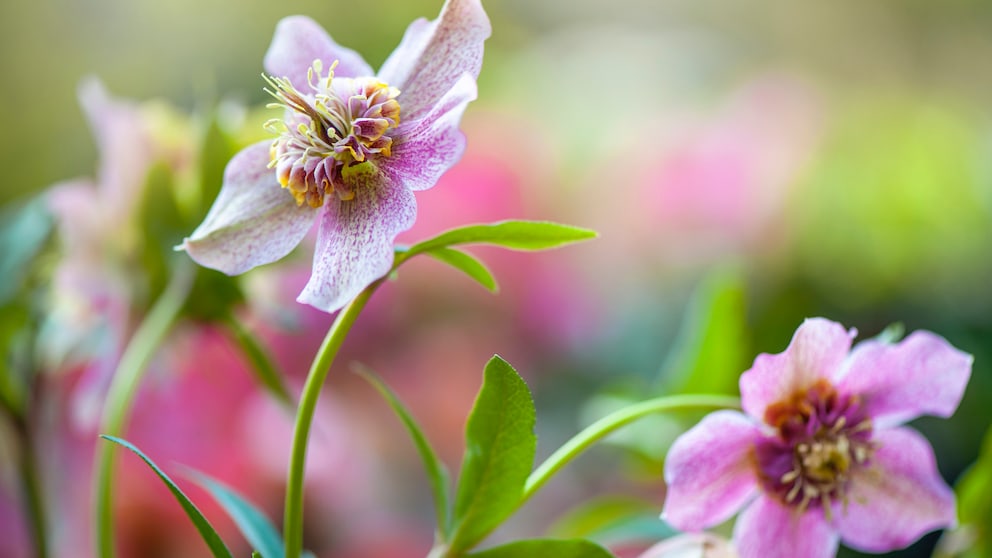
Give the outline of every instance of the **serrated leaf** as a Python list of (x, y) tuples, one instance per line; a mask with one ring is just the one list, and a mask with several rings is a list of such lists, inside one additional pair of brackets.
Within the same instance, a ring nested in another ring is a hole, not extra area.
[(450, 513), (448, 493), (449, 476), (445, 467), (439, 459), (415, 420), (393, 391), (377, 376), (365, 367), (356, 366), (355, 370), (375, 388), (383, 397), (403, 423), (411, 437), (420, 455), (430, 482), (435, 502), (435, 509), (438, 528), (445, 540), (450, 533)]
[(457, 553), (471, 548), (498, 526), (518, 507), (526, 480), (532, 468), (536, 446), (534, 430), (536, 413), (530, 391), (524, 381), (508, 363), (498, 356), (494, 356), (485, 368), (483, 385), (468, 419), (466, 430), (466, 448), (459, 479), (454, 511), (454, 527), (450, 548)]
[(0, 252), (0, 277), (4, 277), (0, 284), (0, 304), (6, 303), (17, 294), (31, 262), (43, 247), (52, 229), (54, 220), (47, 207), (43, 196), (38, 196), (20, 205), (7, 205), (0, 210), (0, 244), (3, 248)]
[(531, 539), (506, 544), (468, 555), (473, 558), (612, 558), (614, 555), (602, 547), (590, 541), (578, 539)]
[(498, 292), (498, 287), (497, 282), (489, 269), (479, 260), (473, 256), (463, 251), (451, 248), (436, 248), (423, 253), (460, 270), (492, 292)]
[(145, 462), (166, 485), (182, 507), (211, 551), (215, 558), (233, 558), (231, 553), (213, 527), (192, 502), (172, 480), (148, 457), (134, 445), (122, 439), (111, 436), (100, 435), (105, 439), (124, 447), (134, 453)]
[(233, 489), (201, 472), (190, 470), (190, 477), (208, 492), (225, 510), (237, 526), (252, 548), (258, 550), (253, 554), (259, 554), (265, 558), (282, 558), (284, 554), (283, 541), (281, 535), (261, 510), (256, 507)]
[(435, 249), (464, 244), (491, 244), (511, 249), (529, 251), (549, 249), (597, 237), (597, 233), (588, 229), (550, 222), (535, 221), (512, 220), (488, 224), (478, 224), (461, 227), (444, 232), (435, 237), (411, 246), (407, 252), (407, 257)]

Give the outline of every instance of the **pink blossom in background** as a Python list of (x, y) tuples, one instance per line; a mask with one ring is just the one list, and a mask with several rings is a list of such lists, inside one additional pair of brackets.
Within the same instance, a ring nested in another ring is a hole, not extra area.
[(839, 541), (864, 552), (885, 552), (905, 547), (929, 531), (956, 524), (955, 497), (937, 471), (933, 449), (919, 433), (900, 425), (921, 415), (950, 416), (958, 406), (971, 372), (972, 357), (953, 348), (942, 337), (920, 330), (895, 345), (867, 339), (850, 350), (855, 332), (820, 317), (803, 322), (784, 353), (758, 355), (753, 367), (740, 377), (743, 412), (721, 411), (710, 414), (675, 442), (665, 463), (665, 481), (669, 485), (662, 518), (681, 530), (698, 531), (722, 523), (743, 508), (734, 528), (734, 544), (742, 558), (834, 557)]
[(461, 156), (466, 142), (457, 125), (468, 103), (476, 98), (475, 80), (481, 70), (483, 43), (492, 30), (479, 0), (448, 0), (436, 21), (418, 20), (412, 23), (400, 44), (376, 75), (359, 54), (336, 44), (317, 23), (301, 15), (282, 19), (264, 60), (271, 92), (287, 110), (283, 119), (270, 121), (277, 140), (257, 143), (236, 154), (227, 167), (221, 192), (203, 223), (182, 245), (196, 262), (233, 275), (282, 258), (300, 243), (315, 221), (319, 223), (313, 274), (297, 300), (330, 313), (340, 308), (365, 287), (388, 272), (392, 263), (394, 237), (412, 226), (418, 209), (413, 192), (429, 189)]

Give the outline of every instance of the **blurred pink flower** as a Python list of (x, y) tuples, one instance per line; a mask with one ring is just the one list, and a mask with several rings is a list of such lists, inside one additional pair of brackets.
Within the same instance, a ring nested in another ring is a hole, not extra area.
[(784, 353), (759, 355), (753, 366), (739, 379), (744, 413), (722, 410), (709, 415), (675, 442), (664, 467), (668, 492), (662, 517), (680, 530), (697, 531), (721, 523), (743, 508), (734, 528), (734, 544), (743, 558), (833, 557), (840, 539), (853, 548), (870, 552), (885, 552), (906, 546), (928, 531), (956, 523), (954, 495), (937, 472), (933, 451), (921, 434), (899, 425), (925, 413), (948, 418), (956, 409), (970, 376), (972, 357), (953, 348), (942, 337), (918, 330), (896, 345), (868, 339), (850, 351), (854, 331), (819, 317), (803, 322)]
[(413, 192), (428, 189), (461, 157), (466, 142), (457, 125), (468, 103), (476, 98), (475, 80), (481, 68), (483, 43), (490, 33), (489, 21), (478, 0), (448, 0), (436, 21), (418, 20), (411, 24), (402, 41), (376, 75), (359, 54), (336, 44), (317, 23), (303, 16), (286, 17), (279, 24), (265, 60), (271, 93), (286, 110), (284, 119), (270, 121), (269, 129), (277, 134), (276, 141), (256, 143), (237, 154), (226, 168), (223, 187), (206, 219), (182, 245), (197, 262), (233, 275), (282, 258), (300, 243), (315, 221), (319, 222), (312, 277), (297, 300), (332, 313), (391, 268), (394, 237), (414, 223), (417, 207)]
[(737, 554), (728, 540), (708, 533), (693, 533), (674, 536), (661, 542), (645, 551), (637, 558), (737, 558)]

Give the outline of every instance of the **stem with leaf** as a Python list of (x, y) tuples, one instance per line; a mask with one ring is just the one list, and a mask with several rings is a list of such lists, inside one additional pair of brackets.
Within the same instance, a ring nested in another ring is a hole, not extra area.
[(223, 319), (223, 323), (227, 327), (234, 341), (238, 344), (248, 361), (256, 380), (277, 400), (282, 404), (292, 408), (294, 401), (285, 383), (284, 378), (271, 358), (260, 340), (240, 321), (233, 314), (227, 314)]
[(384, 279), (379, 279), (368, 286), (347, 305), (341, 310), (328, 332), (313, 361), (301, 394), (293, 435), (293, 442), (287, 482), (284, 516), (285, 558), (297, 558), (302, 554), (303, 532), (303, 486), (305, 463), (310, 430), (320, 392), (332, 364), (348, 332), (372, 295)]
[[(190, 263), (180, 259), (170, 282), (133, 335), (120, 359), (109, 388), (101, 423), (101, 433), (112, 436), (122, 436), (133, 400), (144, 371), (155, 352), (180, 314), (192, 286), (194, 274)], [(112, 481), (114, 469), (113, 448), (110, 444), (103, 444), (98, 451), (94, 471), (97, 555), (103, 558), (112, 558), (114, 554), (112, 519)]]

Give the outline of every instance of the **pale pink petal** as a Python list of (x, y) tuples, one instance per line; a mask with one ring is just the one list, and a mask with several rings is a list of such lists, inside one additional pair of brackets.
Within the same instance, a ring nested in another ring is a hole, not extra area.
[(664, 477), (668, 487), (662, 518), (676, 528), (686, 531), (698, 531), (725, 521), (741, 508), (756, 493), (757, 483), (753, 453), (754, 442), (762, 436), (758, 426), (747, 417), (737, 411), (718, 411), (708, 415), (695, 426), (677, 439), (669, 451), (665, 464)]
[(743, 408), (746, 413), (760, 420), (764, 420), (765, 409), (770, 405), (788, 398), (798, 391), (808, 388), (819, 379), (832, 379), (838, 372), (848, 354), (855, 331), (846, 331), (840, 324), (821, 318), (806, 319), (795, 333), (790, 345), (784, 352), (776, 354), (762, 354), (757, 357), (752, 368), (742, 375), (739, 382)]
[(475, 81), (468, 74), (464, 74), (437, 104), (419, 120), (401, 125), (397, 133), (397, 140), (392, 149), (392, 156), (383, 160), (382, 169), (396, 181), (415, 191), (431, 188), (443, 174), (461, 158), (465, 148), (465, 137), (458, 127), (462, 115), (469, 102), (475, 99), (477, 91)]
[(66, 256), (85, 258), (90, 252), (102, 250), (102, 237), (107, 228), (107, 224), (103, 218), (101, 202), (96, 185), (88, 178), (60, 183), (52, 186), (46, 194), (47, 206), (54, 216)]
[(412, 226), (416, 215), (416, 202), (411, 191), (403, 185), (394, 183), (383, 174), (371, 174), (365, 183), (356, 185), (354, 199), (347, 201), (329, 200), (319, 220), (318, 236), (315, 249), (313, 274), (297, 300), (327, 312), (334, 312), (343, 306), (368, 285), (389, 272), (393, 259), (393, 241), (396, 235)]
[(438, 19), (431, 21), (418, 19), (409, 26), (400, 44), (385, 62), (377, 77), (402, 91), (399, 98), (404, 118), (418, 119), (466, 73), (477, 79), (481, 68), (483, 53), (483, 42), (491, 35), (491, 26), (479, 0), (447, 0)]
[(743, 511), (738, 518), (734, 528), (733, 541), (740, 558), (833, 558), (836, 554), (838, 546), (838, 536), (825, 520), (820, 510), (808, 510), (802, 513), (798, 512), (797, 508), (785, 506), (772, 496), (762, 495)]
[(860, 396), (869, 416), (873, 417), (876, 427), (899, 424), (923, 414), (949, 417), (954, 413), (961, 399), (970, 376), (973, 357), (954, 348), (943, 338), (927, 331), (917, 331), (898, 344), (887, 344), (874, 341), (862, 342), (854, 348), (844, 375), (837, 385), (842, 392)]
[(246, 148), (233, 157), (225, 169), (224, 182), (220, 192), (204, 221), (182, 245), (194, 260), (203, 265), (231, 275), (242, 273), (257, 266), (273, 262), (285, 256), (296, 247), (312, 226), (317, 211), (307, 206), (298, 207), (292, 195), (280, 186), (272, 169), (267, 168), (270, 142), (264, 141)]
[(321, 60), (325, 69), (329, 68), (336, 59), (338, 64), (334, 71), (334, 76), (345, 77), (374, 76), (373, 71), (357, 52), (337, 44), (318, 23), (306, 16), (298, 15), (283, 18), (277, 25), (272, 42), (264, 58), (263, 64), (266, 71), (272, 76), (288, 78), (295, 87), (306, 92), (307, 72), (315, 60)]
[(933, 451), (926, 439), (913, 430), (905, 428), (879, 430), (874, 438), (880, 445), (872, 458), (871, 467), (852, 476), (846, 511), (838, 509), (836, 524), (846, 545), (868, 552), (884, 552), (905, 547), (929, 531), (956, 525), (955, 499), (951, 490), (942, 479), (937, 470)]
[(665, 540), (658, 544), (653, 546), (636, 558), (739, 558), (736, 552), (728, 540), (709, 533), (693, 533), (678, 535)]

